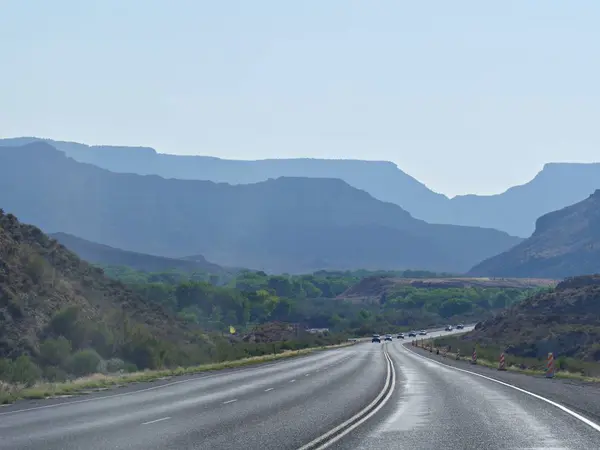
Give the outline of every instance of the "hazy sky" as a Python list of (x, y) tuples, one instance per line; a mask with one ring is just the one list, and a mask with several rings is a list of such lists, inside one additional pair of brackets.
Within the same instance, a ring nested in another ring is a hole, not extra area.
[(436, 191), (451, 195), (466, 193), (495, 193), (528, 180), (548, 161), (600, 161), (600, 0), (480, 1), (322, 0), (158, 1), (148, 0), (0, 0), (0, 137), (30, 135), (95, 144), (149, 145), (164, 153), (199, 154), (248, 159), (300, 156), (389, 160)]

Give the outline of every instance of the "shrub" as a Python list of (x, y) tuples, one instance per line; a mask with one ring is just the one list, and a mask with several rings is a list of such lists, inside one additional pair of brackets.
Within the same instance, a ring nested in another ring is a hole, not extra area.
[(122, 359), (116, 358), (110, 358), (106, 363), (106, 371), (110, 373), (113, 373), (118, 372), (125, 369), (125, 363)]
[(68, 377), (65, 371), (59, 367), (53, 366), (48, 366), (43, 369), (43, 378), (51, 382), (62, 382), (66, 381)]
[(64, 367), (70, 355), (72, 350), (70, 341), (63, 336), (56, 339), (48, 339), (40, 345), (40, 359), (46, 364), (53, 366)]
[(91, 374), (97, 372), (102, 359), (98, 353), (92, 349), (85, 349), (77, 352), (70, 358), (69, 367), (70, 372), (77, 376), (82, 376)]
[(138, 372), (138, 368), (135, 364), (128, 362), (126, 362), (124, 365), (124, 371), (128, 373)]
[(7, 359), (1, 359), (0, 357), (0, 380), (6, 381), (10, 381), (12, 380), (12, 376), (13, 364), (11, 360)]
[(33, 385), (41, 376), (41, 369), (26, 355), (22, 355), (15, 360), (12, 365), (12, 372), (11, 381), (15, 383), (23, 384), (29, 387)]

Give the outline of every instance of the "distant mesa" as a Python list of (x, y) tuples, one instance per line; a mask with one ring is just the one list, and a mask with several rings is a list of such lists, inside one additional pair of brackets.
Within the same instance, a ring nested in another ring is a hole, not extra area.
[(165, 179), (159, 176), (112, 172), (90, 163), (80, 163), (42, 141), (22, 146), (0, 148), (0, 203), (5, 209), (51, 233), (61, 232), (89, 241), (132, 252), (178, 259), (191, 255), (201, 255), (212, 263), (224, 267), (243, 267), (271, 272), (305, 273), (323, 269), (426, 269), (438, 272), (462, 273), (478, 262), (513, 247), (522, 240), (497, 230), (449, 225), (433, 225), (417, 219), (395, 204), (381, 201), (339, 179), (325, 178), (284, 177), (251, 184), (233, 185), (200, 180)]
[[(515, 186), (498, 195), (464, 195), (450, 199), (441, 194), (434, 192), (389, 161), (333, 160), (308, 158), (286, 159), (274, 159), (254, 161), (228, 160), (207, 156), (189, 156), (162, 154), (149, 147), (93, 146), (72, 142), (43, 140), (78, 161), (91, 164), (118, 173), (132, 173), (188, 180), (204, 180), (234, 184), (247, 184), (285, 177), (337, 178), (356, 188), (363, 190), (379, 200), (396, 204), (416, 218), (432, 223), (463, 225), (498, 229), (514, 236), (529, 237), (534, 229), (536, 219), (549, 212), (560, 209), (584, 199), (592, 192), (600, 187), (600, 164), (560, 163), (549, 163), (529, 182), (519, 186)], [(27, 144), (41, 140), (32, 136), (0, 140), (0, 146), (15, 146)]]

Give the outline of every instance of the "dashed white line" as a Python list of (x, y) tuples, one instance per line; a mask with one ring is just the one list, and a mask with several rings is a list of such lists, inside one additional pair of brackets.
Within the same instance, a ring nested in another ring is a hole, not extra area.
[(297, 380), (294, 379), (290, 380), (290, 383), (292, 383), (296, 381)]
[(274, 389), (275, 388), (269, 388), (265, 389), (265, 392), (268, 392)]
[(155, 423), (167, 420), (168, 420), (172, 417), (164, 417), (159, 419), (158, 419), (142, 423), (142, 425), (146, 425)]
[(223, 402), (223, 404), (227, 404), (232, 403), (237, 401), (237, 399), (234, 399), (230, 400)]
[(305, 373), (305, 376), (309, 376), (310, 374), (311, 373), (307, 373), (306, 375)]

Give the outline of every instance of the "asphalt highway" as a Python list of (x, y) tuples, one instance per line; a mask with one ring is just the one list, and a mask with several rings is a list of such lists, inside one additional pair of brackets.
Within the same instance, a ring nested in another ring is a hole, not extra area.
[(588, 449), (600, 449), (600, 427), (581, 416), (573, 415), (554, 405), (508, 386), (427, 359), (395, 340), (381, 344), (364, 343), (270, 364), (138, 386), (125, 391), (113, 391), (84, 398), (76, 397), (57, 402), (24, 403), (0, 409), (0, 449), (20, 450), (129, 449), (259, 449), (263, 450), (370, 449)]

